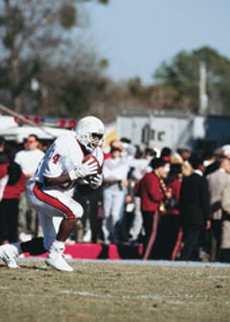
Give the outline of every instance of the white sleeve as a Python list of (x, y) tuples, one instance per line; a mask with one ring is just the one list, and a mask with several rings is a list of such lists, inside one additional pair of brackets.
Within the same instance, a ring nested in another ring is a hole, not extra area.
[(75, 138), (71, 135), (72, 136), (63, 136), (58, 138), (47, 152), (45, 156), (45, 161), (43, 165), (42, 164), (43, 168), (42, 172), (44, 176), (49, 177), (56, 177), (68, 172), (72, 170), (80, 164), (81, 164), (83, 157), (83, 153), (80, 147)]
[(57, 177), (63, 174), (63, 166), (65, 155), (64, 157), (63, 151), (60, 150), (60, 148), (56, 142), (53, 143), (52, 148), (46, 156), (42, 166), (43, 168), (43, 175), (46, 177)]

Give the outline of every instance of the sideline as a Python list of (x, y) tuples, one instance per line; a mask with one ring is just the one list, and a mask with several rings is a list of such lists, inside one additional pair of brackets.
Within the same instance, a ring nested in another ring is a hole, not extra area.
[[(208, 262), (199, 262), (187, 261), (189, 262), (181, 261), (174, 261), (154, 260), (150, 260), (146, 261), (140, 260), (111, 260), (105, 259), (107, 260), (102, 260), (92, 259), (94, 260), (86, 259), (67, 259), (66, 258), (67, 262), (73, 263), (75, 262), (90, 263), (119, 264), (128, 264), (154, 266), (175, 267), (203, 267), (208, 268), (206, 267), (215, 268), (229, 268), (230, 270), (230, 264), (226, 263), (214, 262), (216, 263)], [(25, 257), (27, 258), (17, 258), (17, 262), (44, 262), (44, 258)]]

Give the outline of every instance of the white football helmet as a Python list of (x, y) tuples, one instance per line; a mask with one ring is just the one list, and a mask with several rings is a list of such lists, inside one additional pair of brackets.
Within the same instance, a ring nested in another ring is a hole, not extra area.
[(99, 146), (102, 144), (105, 132), (104, 124), (103, 124), (101, 120), (93, 116), (87, 116), (79, 120), (76, 127), (76, 135), (79, 142), (91, 153)]

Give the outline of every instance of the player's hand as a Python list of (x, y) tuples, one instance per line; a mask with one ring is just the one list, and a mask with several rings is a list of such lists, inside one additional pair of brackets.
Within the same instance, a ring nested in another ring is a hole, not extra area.
[(83, 178), (88, 176), (97, 174), (97, 164), (90, 159), (83, 163), (79, 166), (75, 168), (69, 172), (69, 176), (72, 181), (76, 180), (80, 178)]
[(97, 166), (96, 162), (94, 162), (90, 159), (88, 160), (84, 163), (82, 163), (79, 167), (77, 171), (80, 175), (81, 176), (78, 176), (83, 178), (88, 176), (97, 174)]
[(89, 182), (92, 189), (96, 189), (102, 185), (103, 181), (103, 175), (101, 174), (97, 174), (97, 175), (92, 177)]

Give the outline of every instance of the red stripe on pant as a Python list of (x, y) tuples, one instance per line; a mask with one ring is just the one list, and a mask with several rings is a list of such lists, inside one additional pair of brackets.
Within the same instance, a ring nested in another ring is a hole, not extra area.
[(143, 259), (143, 260), (147, 260), (148, 259), (153, 245), (156, 237), (158, 222), (159, 213), (157, 210), (154, 215), (152, 231), (149, 241), (149, 242), (146, 249)]
[(34, 194), (39, 200), (44, 202), (65, 213), (68, 219), (75, 219), (75, 217), (70, 209), (65, 205), (58, 200), (58, 199), (47, 194), (43, 191), (41, 189), (42, 185), (40, 183), (36, 183), (34, 186), (33, 190)]
[(174, 249), (172, 253), (171, 259), (174, 261), (176, 257), (180, 250), (181, 246), (182, 239), (183, 235), (183, 231), (182, 228), (180, 228), (178, 234), (176, 243)]

